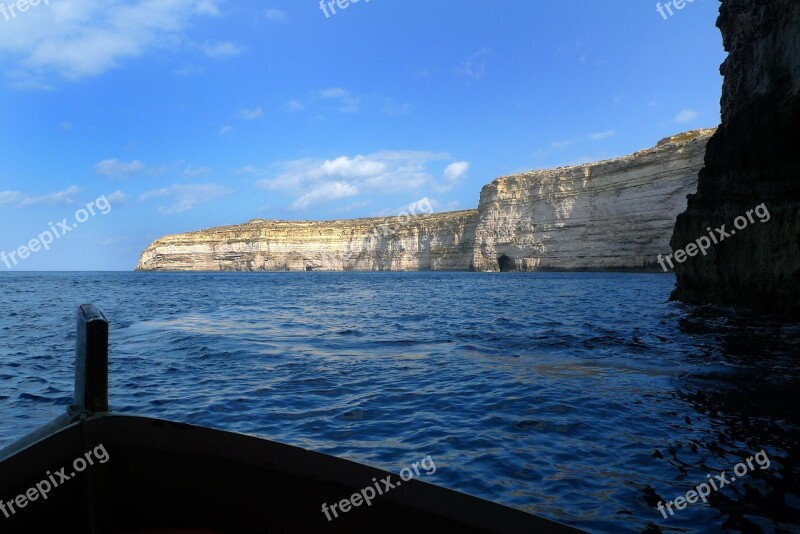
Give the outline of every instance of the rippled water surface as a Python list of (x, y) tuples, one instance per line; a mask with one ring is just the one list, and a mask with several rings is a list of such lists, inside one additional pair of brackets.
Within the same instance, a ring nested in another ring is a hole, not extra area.
[[(120, 273), (3, 273), (0, 277), (0, 405), (5, 415), (0, 430), (0, 445), (6, 445), (61, 413), (72, 397), (75, 309), (82, 302), (95, 302), (111, 320), (111, 403), (114, 411), (147, 415), (253, 434), (382, 467), (394, 472), (430, 453), (439, 468), (429, 481), (599, 532), (800, 532), (800, 394), (800, 328), (766, 323), (724, 311), (692, 308), (665, 302), (675, 280), (672, 276), (619, 274), (366, 273), (170, 274)], [(710, 497), (709, 504), (693, 504), (665, 520), (654, 506), (661, 500), (671, 500), (762, 449), (769, 455), (770, 467), (753, 471)]]

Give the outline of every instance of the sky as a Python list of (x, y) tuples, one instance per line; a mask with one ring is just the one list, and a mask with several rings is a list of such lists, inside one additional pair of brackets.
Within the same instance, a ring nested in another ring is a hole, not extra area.
[(37, 5), (0, 0), (0, 272), (36, 270), (133, 270), (142, 251), (157, 237), (257, 219), (322, 220), (398, 214), (411, 203), (428, 198), (436, 212), (476, 208), (482, 187), (500, 175), (618, 157), (645, 148), (674, 133), (719, 124), (722, 79), (718, 70), (725, 56), (716, 22), (718, 1), (698, 0), (660, 15), (655, 2), (564, 0), (373, 0), (320, 6), (319, 0), (40, 0)]

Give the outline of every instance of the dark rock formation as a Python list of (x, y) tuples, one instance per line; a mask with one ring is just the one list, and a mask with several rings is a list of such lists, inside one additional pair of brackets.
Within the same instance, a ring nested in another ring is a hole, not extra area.
[(708, 145), (704, 168), (700, 173), (697, 194), (689, 196), (687, 211), (678, 217), (671, 242), (673, 250), (681, 249), (723, 224), (731, 231), (735, 219), (764, 202), (772, 217), (762, 224), (758, 219), (710, 249), (707, 255), (697, 254), (676, 265), (677, 287), (671, 298), (694, 304), (710, 303), (742, 306), (761, 312), (800, 316), (800, 2), (796, 0), (723, 0), (718, 23), (728, 57), (721, 68), (724, 79), (722, 102), (722, 123)]

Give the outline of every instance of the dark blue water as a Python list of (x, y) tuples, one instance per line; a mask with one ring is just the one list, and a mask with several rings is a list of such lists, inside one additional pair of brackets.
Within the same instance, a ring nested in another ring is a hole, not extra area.
[[(666, 302), (674, 280), (671, 276), (621, 274), (350, 273), (203, 274), (88, 273), (0, 274), (0, 407), (4, 416), (0, 431), (0, 445), (5, 445), (60, 414), (72, 398), (75, 308), (86, 301), (99, 305), (111, 322), (111, 402), (115, 411), (148, 415), (258, 435), (378, 466), (394, 472), (430, 453), (439, 469), (428, 481), (579, 526), (593, 532), (799, 532), (800, 517), (800, 383), (798, 327), (760, 322), (722, 310), (698, 309)], [(762, 449), (771, 461), (769, 469), (757, 469), (712, 496), (709, 504), (693, 504), (665, 520), (655, 507), (660, 499), (671, 500)]]

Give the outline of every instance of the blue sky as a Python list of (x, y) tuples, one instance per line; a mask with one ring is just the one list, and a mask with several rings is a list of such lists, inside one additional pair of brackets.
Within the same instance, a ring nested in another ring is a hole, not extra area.
[[(160, 236), (254, 219), (336, 219), (395, 213), (410, 203), (428, 197), (437, 211), (476, 208), (481, 187), (503, 174), (615, 157), (654, 145), (659, 139), (681, 131), (718, 125), (723, 51), (716, 21), (718, 1), (696, 0), (665, 20), (651, 1), (525, 0), (363, 0), (326, 17), (317, 0), (238, 1), (230, 0), (54, 0), (11, 13), (6, 0), (0, 16), (0, 116), (0, 250), (9, 254), (67, 218), (73, 231), (11, 265), (14, 270), (131, 270), (145, 246)], [(111, 211), (81, 217), (86, 222), (74, 223), (76, 211), (104, 195)]]

